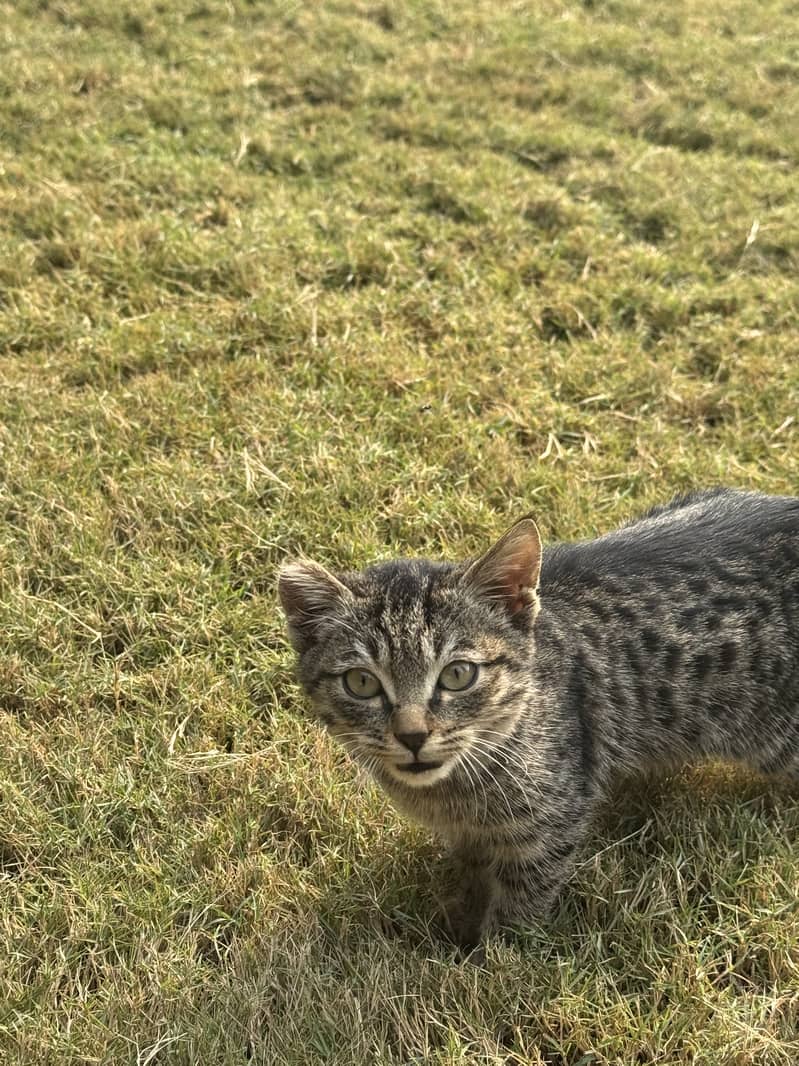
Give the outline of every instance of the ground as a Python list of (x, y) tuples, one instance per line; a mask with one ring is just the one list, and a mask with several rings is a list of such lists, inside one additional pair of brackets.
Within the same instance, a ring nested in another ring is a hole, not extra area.
[(799, 492), (799, 225), (796, 208), (799, 94), (796, 6), (787, 0), (605, 0), (338, 2), (23, 0), (0, 4), (0, 796), (0, 1061), (5, 1066), (88, 1064), (408, 1064), (789, 1066), (799, 1058), (799, 970), (795, 792), (716, 767), (621, 790), (599, 826), (553, 922), (489, 947), (483, 968), (460, 963), (429, 929), (448, 877), (434, 840), (402, 820), (306, 717), (275, 597), (275, 566), (299, 549), (335, 567), (408, 553), (458, 558), (481, 549), (515, 517), (533, 511), (546, 539), (592, 535), (683, 489), (720, 483), (776, 492)]

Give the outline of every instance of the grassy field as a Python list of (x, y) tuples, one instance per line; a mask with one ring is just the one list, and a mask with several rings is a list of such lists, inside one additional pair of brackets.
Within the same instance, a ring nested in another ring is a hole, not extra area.
[(398, 1064), (791, 1066), (799, 1060), (798, 796), (718, 767), (621, 792), (603, 819), (552, 924), (490, 948), (485, 968), (459, 963), (429, 929), (448, 876), (432, 839), (403, 821), (304, 715), (273, 590), (276, 564), (298, 549), (338, 567), (398, 554), (468, 555), (530, 509), (548, 539), (590, 535), (683, 488), (719, 483), (799, 493), (799, 57), (795, 5), (787, 0), (605, 0), (338, 2), (26, 0), (0, 3), (0, 1063), (4, 1066), (88, 1064)]

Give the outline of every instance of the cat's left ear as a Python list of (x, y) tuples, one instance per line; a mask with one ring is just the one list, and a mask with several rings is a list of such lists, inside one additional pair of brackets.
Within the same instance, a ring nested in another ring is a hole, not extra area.
[(296, 650), (301, 653), (313, 640), (318, 627), (329, 617), (339, 611), (353, 599), (352, 592), (336, 577), (319, 564), (307, 559), (284, 563), (280, 570), (278, 580), (278, 593), (288, 624), (289, 637)]
[(470, 565), (463, 578), (481, 597), (502, 605), (510, 616), (516, 616), (524, 611), (534, 618), (539, 608), (538, 589), (540, 574), (542, 550), (540, 536), (535, 522), (530, 518), (524, 518), (511, 527), (489, 551)]

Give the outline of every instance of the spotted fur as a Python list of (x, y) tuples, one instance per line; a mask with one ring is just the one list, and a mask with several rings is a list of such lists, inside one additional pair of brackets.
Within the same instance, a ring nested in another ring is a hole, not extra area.
[[(598, 805), (619, 775), (711, 757), (742, 762), (761, 771), (799, 776), (799, 499), (721, 489), (682, 497), (599, 539), (541, 548), (535, 524), (524, 518), (479, 560), (458, 564), (402, 559), (335, 576), (312, 562), (290, 563), (281, 571), (280, 594), (298, 657), (299, 676), (321, 722), (378, 781), (401, 809), (442, 836), (462, 865), (462, 898), (450, 917), (453, 931), (463, 946), (474, 946), (489, 928), (545, 915), (568, 874)], [(460, 660), (478, 664), (477, 680), (462, 692), (448, 692), (437, 683), (444, 665)], [(350, 697), (341, 676), (352, 668), (367, 669), (381, 681), (380, 696), (364, 701)], [(417, 753), (397, 737), (423, 738)]]

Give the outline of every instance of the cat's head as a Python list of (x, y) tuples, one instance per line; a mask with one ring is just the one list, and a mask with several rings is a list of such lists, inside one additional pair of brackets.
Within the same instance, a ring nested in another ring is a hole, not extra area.
[(460, 761), (485, 763), (497, 742), (514, 728), (529, 689), (533, 622), (537, 613), (541, 546), (535, 523), (529, 517), (516, 523), (483, 557), (461, 565), (406, 559), (374, 565), (362, 572), (335, 575), (307, 559), (284, 564), (279, 576), (279, 593), (298, 660), (298, 674), (319, 718), (361, 764), (412, 787), (430, 787), (445, 779)]

